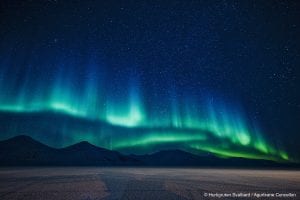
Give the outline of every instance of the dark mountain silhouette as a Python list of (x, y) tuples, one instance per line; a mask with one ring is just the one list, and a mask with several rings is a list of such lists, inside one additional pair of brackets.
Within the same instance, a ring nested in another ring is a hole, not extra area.
[(160, 151), (152, 154), (140, 155), (130, 155), (133, 157), (141, 161), (148, 166), (191, 166), (214, 167), (249, 167), (253, 168), (257, 167), (261, 168), (262, 167), (300, 167), (296, 164), (284, 163), (278, 163), (273, 161), (263, 160), (257, 160), (241, 158), (220, 158), (212, 155), (206, 156), (200, 156), (196, 155), (180, 150), (166, 150)]
[(50, 165), (54, 162), (58, 162), (60, 158), (60, 155), (57, 149), (52, 148), (32, 139), (31, 137), (23, 135), (17, 136), (7, 140), (0, 142), (0, 165)]
[(180, 150), (175, 149), (177, 150), (165, 150), (157, 152), (152, 154), (138, 155), (130, 155), (133, 157), (139, 160), (140, 160), (147, 165), (168, 166), (197, 166), (201, 165), (208, 164), (206, 161), (212, 158), (208, 157), (202, 157)]
[(59, 150), (61, 153), (69, 158), (67, 164), (74, 165), (141, 165), (140, 161), (139, 161), (134, 158), (127, 156), (123, 155), (117, 151), (113, 151), (98, 147), (91, 144), (85, 141), (81, 142)]
[(224, 159), (213, 156), (199, 156), (180, 150), (166, 150), (157, 152), (152, 154), (138, 155), (124, 155), (116, 151), (112, 151), (107, 149), (101, 148), (84, 141), (61, 149), (53, 148), (43, 144), (35, 140), (28, 136), (21, 135), (0, 142), (0, 166), (187, 166), (210, 167), (274, 167), (290, 167), (299, 168), (299, 164), (277, 163), (272, 161), (237, 158)]
[(78, 166), (82, 166), (86, 165), (89, 166), (93, 165), (98, 166), (103, 166), (136, 165), (141, 165), (141, 162), (131, 157), (123, 155), (118, 152), (105, 149), (97, 147), (87, 142), (81, 142), (62, 149), (58, 149), (47, 146), (41, 143), (36, 141), (28, 136), (21, 135), (0, 142), (0, 165), (5, 166), (13, 166), (50, 165)]

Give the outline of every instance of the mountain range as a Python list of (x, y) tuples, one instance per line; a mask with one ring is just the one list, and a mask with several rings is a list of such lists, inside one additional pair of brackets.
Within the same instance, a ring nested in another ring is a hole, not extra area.
[(183, 166), (206, 167), (287, 167), (299, 168), (299, 164), (279, 163), (271, 161), (246, 159), (242, 158), (221, 158), (210, 155), (208, 156), (199, 156), (180, 150), (166, 150), (157, 152), (152, 154), (138, 155), (125, 155), (118, 152), (98, 147), (87, 142), (83, 141), (64, 148), (54, 148), (41, 143), (28, 136), (21, 135), (6, 140), (0, 141), (0, 166)]

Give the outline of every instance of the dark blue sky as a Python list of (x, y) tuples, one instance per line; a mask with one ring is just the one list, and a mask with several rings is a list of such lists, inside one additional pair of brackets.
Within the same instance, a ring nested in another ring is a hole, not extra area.
[[(134, 85), (143, 96), (142, 100), (147, 108), (161, 112), (168, 112), (166, 104), (170, 99), (178, 99), (179, 103), (185, 99), (221, 98), (223, 103), (241, 106), (250, 120), (256, 122), (269, 140), (296, 153), (299, 140), (300, 121), (299, 76), (300, 52), (299, 46), (300, 24), (300, 6), (298, 1), (129, 1), (62, 1), (58, 0), (38, 1), (26, 1), (2, 0), (0, 10), (0, 77), (2, 100), (17, 98), (20, 92), (34, 87), (24, 99), (39, 95), (59, 79), (64, 79), (61, 84), (71, 84), (67, 87), (79, 96), (88, 83), (104, 85), (96, 89), (108, 91), (105, 95), (113, 99), (124, 95), (129, 91), (123, 86)], [(105, 101), (103, 95), (98, 101)]]

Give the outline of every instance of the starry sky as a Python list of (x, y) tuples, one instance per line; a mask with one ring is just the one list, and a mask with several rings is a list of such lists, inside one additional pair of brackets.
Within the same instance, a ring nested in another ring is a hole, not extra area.
[[(128, 153), (148, 153), (164, 149), (177, 148), (195, 153), (208, 153), (223, 157), (240, 157), (260, 159), (294, 161), (300, 158), (299, 144), (300, 116), (299, 81), (300, 45), (299, 2), (295, 1), (121, 1), (88, 1), (33, 0), (29, 1), (3, 0), (0, 4), (0, 107), (2, 125), (0, 138), (4, 139), (21, 133), (29, 135), (41, 140), (47, 144), (60, 147), (84, 140), (100, 146)], [(54, 122), (32, 121), (32, 115), (45, 114), (64, 117), (56, 127)], [(81, 121), (78, 126), (71, 125), (67, 117)], [(11, 114), (21, 117), (22, 121), (15, 117), (11, 118)]]

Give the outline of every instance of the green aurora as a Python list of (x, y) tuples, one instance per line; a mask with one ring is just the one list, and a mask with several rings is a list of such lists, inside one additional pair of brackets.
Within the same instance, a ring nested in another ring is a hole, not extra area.
[[(47, 112), (61, 114), (97, 123), (103, 123), (108, 124), (103, 128), (98, 128), (98, 125), (75, 128), (70, 125), (66, 125), (58, 126), (55, 132), (60, 132), (64, 139), (60, 146), (65, 146), (79, 141), (86, 140), (99, 146), (130, 153), (148, 153), (162, 149), (177, 148), (195, 153), (201, 153), (205, 152), (213, 154), (220, 157), (238, 157), (254, 159), (262, 159), (280, 161), (292, 161), (289, 155), (281, 148), (276, 147), (266, 140), (256, 124), (247, 119), (240, 108), (226, 105), (219, 100), (217, 101), (212, 98), (207, 98), (203, 102), (188, 101), (179, 103), (175, 97), (167, 104), (164, 111), (147, 109), (144, 103), (138, 84), (134, 83), (129, 85), (128, 93), (126, 98), (122, 97), (122, 101), (115, 101), (116, 98), (105, 97), (98, 94), (99, 88), (94, 86), (98, 84), (94, 81), (88, 82), (80, 93), (76, 93), (67, 81), (62, 82), (62, 78), (59, 78), (51, 89), (33, 95), (32, 89), (28, 89), (25, 84), (18, 94), (16, 98), (9, 98), (9, 95), (4, 93), (0, 101), (1, 104), (0, 109), (2, 112), (19, 114)], [(18, 123), (9, 125), (10, 135), (17, 135), (20, 131), (24, 131)], [(32, 134), (28, 129), (24, 133), (32, 136)]]

